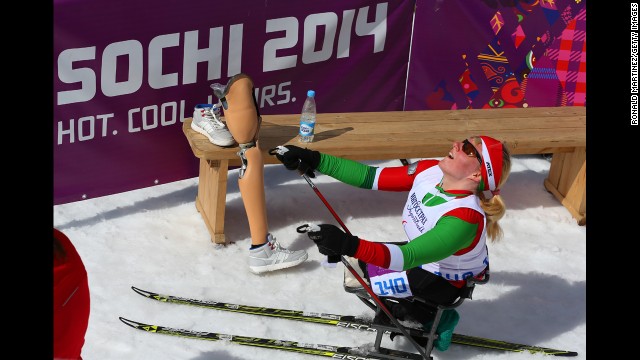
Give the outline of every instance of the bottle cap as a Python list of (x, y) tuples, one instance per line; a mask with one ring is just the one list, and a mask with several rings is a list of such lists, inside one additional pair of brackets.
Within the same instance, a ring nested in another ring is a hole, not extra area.
[(308, 90), (307, 95), (309, 97), (314, 97), (315, 95), (315, 91), (313, 90)]

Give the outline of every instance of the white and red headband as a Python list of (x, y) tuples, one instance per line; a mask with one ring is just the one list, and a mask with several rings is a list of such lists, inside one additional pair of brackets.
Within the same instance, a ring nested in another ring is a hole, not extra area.
[(503, 146), (501, 142), (493, 138), (486, 136), (480, 136), (482, 143), (482, 154), (483, 166), (481, 166), (482, 176), (482, 182), (479, 190), (484, 191), (489, 190), (496, 195), (499, 191), (498, 186), (502, 174), (503, 152)]

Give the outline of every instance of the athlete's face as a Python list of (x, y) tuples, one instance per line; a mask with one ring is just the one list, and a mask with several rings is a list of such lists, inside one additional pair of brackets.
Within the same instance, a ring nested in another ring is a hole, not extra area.
[(447, 156), (442, 159), (439, 164), (440, 167), (444, 173), (456, 179), (462, 179), (480, 171), (481, 157), (480, 158), (481, 150), (476, 143), (477, 138), (471, 137), (462, 141), (457, 141), (452, 143), (452, 147)]

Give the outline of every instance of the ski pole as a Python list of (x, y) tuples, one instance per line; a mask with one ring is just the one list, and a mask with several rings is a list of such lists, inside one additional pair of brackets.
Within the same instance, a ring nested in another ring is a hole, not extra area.
[[(336, 221), (340, 224), (343, 229), (348, 235), (352, 235), (346, 226), (337, 214), (333, 209), (325, 198), (315, 185), (310, 179), (306, 173), (302, 173), (303, 178), (304, 178), (327, 208), (333, 216)], [(336, 263), (341, 261), (340, 256), (332, 255), (327, 256), (327, 263)]]
[[(394, 324), (419, 352), (424, 359), (428, 359), (428, 357), (420, 345), (411, 337), (407, 331), (391, 313), (377, 295), (373, 291), (370, 287), (351, 265), (344, 256), (340, 255), (340, 260), (363, 287), (369, 295), (377, 304)], [(302, 176), (307, 182), (325, 205), (347, 234), (352, 235), (345, 225), (315, 185), (310, 179), (306, 172), (302, 172)], [(298, 227), (298, 232), (301, 232), (304, 226)]]
[[(317, 189), (314, 184), (310, 181), (309, 177), (305, 175), (304, 177), (307, 182), (314, 190), (318, 196), (328, 209), (336, 220), (349, 235), (351, 235), (348, 230), (344, 224), (338, 216), (333, 210), (324, 197)], [(321, 265), (326, 266), (335, 267), (336, 263), (340, 262), (340, 256), (329, 255), (327, 256), (326, 265), (324, 261)], [(283, 146), (278, 146), (267, 151), (269, 155), (284, 155), (288, 149)], [(308, 166), (299, 160), (298, 167), (298, 172), (303, 176), (308, 170)], [(304, 232), (298, 231), (300, 233)]]
[[(429, 358), (420, 345), (411, 337), (407, 331), (391, 313), (377, 295), (373, 291), (370, 287), (351, 265), (344, 256), (340, 255), (339, 258), (344, 265), (363, 287), (374, 301), (383, 311), (393, 323), (412, 344), (417, 349), (421, 356), (425, 359)], [(336, 220), (347, 234), (352, 235), (346, 226), (325, 198), (306, 173), (309, 167), (301, 165), (307, 165), (300, 162), (298, 168), (298, 169), (302, 176), (320, 199), (331, 213)], [(268, 151), (269, 155), (283, 155), (287, 149), (281, 145)], [(310, 227), (309, 225), (302, 225), (297, 228), (297, 233), (308, 232)], [(329, 257), (328, 261), (333, 262), (337, 262), (337, 256), (333, 257)], [(306, 230), (302, 229), (306, 227)]]

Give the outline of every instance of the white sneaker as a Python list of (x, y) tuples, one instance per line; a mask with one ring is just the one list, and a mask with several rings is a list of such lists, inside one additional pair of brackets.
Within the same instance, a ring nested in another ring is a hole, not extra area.
[(192, 129), (206, 136), (210, 142), (216, 145), (225, 147), (233, 145), (235, 141), (224, 122), (220, 121), (220, 110), (218, 106), (213, 104), (199, 104), (195, 106), (191, 126)]
[(257, 248), (249, 250), (249, 268), (253, 273), (258, 274), (269, 271), (277, 270), (295, 266), (303, 262), (309, 257), (305, 250), (292, 251), (281, 247), (280, 245), (271, 234), (267, 234), (267, 243)]

